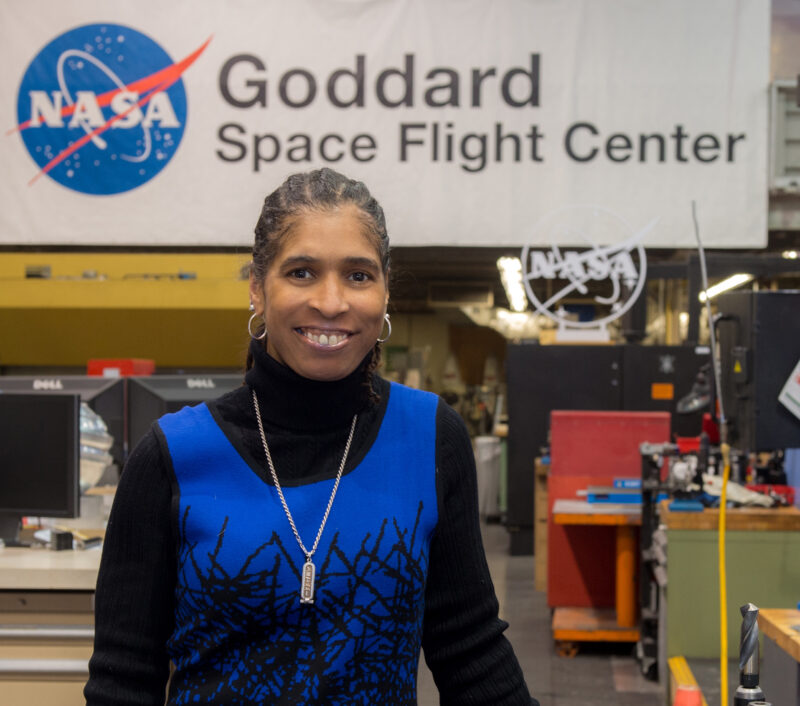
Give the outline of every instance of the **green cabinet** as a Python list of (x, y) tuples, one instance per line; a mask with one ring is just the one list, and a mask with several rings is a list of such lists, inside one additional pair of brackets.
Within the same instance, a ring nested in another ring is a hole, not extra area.
[[(720, 611), (717, 531), (708, 529), (671, 529), (667, 530), (667, 657), (678, 656), (704, 658), (720, 656)], [(800, 600), (800, 531), (742, 530), (727, 530), (726, 535), (728, 657), (738, 657), (741, 618), (739, 607), (750, 601), (760, 608), (794, 608)]]

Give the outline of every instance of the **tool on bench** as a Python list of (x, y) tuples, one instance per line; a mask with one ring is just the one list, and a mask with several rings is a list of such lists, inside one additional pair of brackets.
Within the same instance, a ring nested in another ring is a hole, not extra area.
[(765, 702), (765, 695), (759, 684), (759, 645), (758, 640), (759, 632), (757, 620), (758, 609), (753, 603), (748, 603), (740, 608), (743, 619), (741, 628), (739, 665), (740, 681), (734, 696), (734, 706), (744, 706), (758, 702)]

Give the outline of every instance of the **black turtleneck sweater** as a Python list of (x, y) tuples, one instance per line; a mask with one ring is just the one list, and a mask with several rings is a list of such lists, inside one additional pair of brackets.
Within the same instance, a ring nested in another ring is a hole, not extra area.
[[(95, 646), (85, 693), (87, 705), (122, 706), (163, 704), (169, 670), (166, 643), (173, 630), (173, 594), (176, 577), (178, 497), (169, 455), (159, 428), (154, 426), (132, 453), (121, 477), (108, 525), (95, 598)], [(475, 466), (468, 434), (460, 417), (440, 399), (436, 417), (436, 480), (439, 520), (432, 539), (425, 599), (423, 646), (425, 659), (433, 674), (443, 705), (530, 706), (538, 703), (530, 697), (513, 650), (502, 634), (507, 625), (498, 618), (498, 606), (482, 546), (478, 517)], [(354, 413), (359, 415), (345, 472), (357, 466), (376, 438), (390, 394), (389, 383), (375, 375), (367, 385), (364, 363), (349, 377), (329, 383), (304, 379), (266, 354), (261, 346), (253, 344), (254, 366), (245, 375), (245, 385), (207, 405), (238, 453), (268, 482), (268, 471), (253, 408), (251, 389), (256, 391), (274, 465), (282, 486), (299, 485), (335, 476)]]

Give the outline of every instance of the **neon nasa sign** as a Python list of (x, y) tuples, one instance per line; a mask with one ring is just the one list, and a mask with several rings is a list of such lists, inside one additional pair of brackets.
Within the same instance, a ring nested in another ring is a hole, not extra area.
[(18, 92), (17, 109), (18, 126), (8, 133), (19, 133), (29, 154), (40, 170), (28, 183), (32, 185), (45, 175), (69, 189), (86, 194), (103, 195), (118, 194), (141, 186), (159, 173), (175, 155), (184, 133), (187, 117), (187, 100), (182, 75), (204, 51), (211, 39), (177, 63), (152, 39), (132, 28), (116, 24), (105, 23), (86, 25), (69, 30), (54, 39), (38, 52), (23, 75)]
[[(521, 253), (523, 282), (527, 296), (537, 311), (557, 323), (561, 340), (569, 340), (570, 332), (578, 334), (573, 338), (590, 338), (592, 333), (598, 334), (597, 339), (608, 340), (607, 326), (628, 311), (639, 297), (646, 281), (646, 252), (641, 240), (657, 223), (657, 218), (637, 230), (620, 217), (607, 209), (594, 206), (570, 206), (547, 215), (535, 225), (531, 240), (535, 242), (568, 242), (576, 244), (566, 249), (553, 244), (548, 251), (526, 244)], [(597, 314), (589, 321), (575, 320), (566, 307), (572, 298), (593, 304)]]

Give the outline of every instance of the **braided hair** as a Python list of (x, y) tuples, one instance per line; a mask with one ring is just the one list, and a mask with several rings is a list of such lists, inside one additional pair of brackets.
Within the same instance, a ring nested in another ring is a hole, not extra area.
[[(383, 209), (362, 182), (351, 179), (329, 168), (315, 170), (291, 175), (274, 191), (267, 196), (254, 230), (255, 238), (252, 253), (252, 275), (259, 286), (263, 283), (270, 266), (278, 254), (285, 239), (301, 216), (308, 214), (330, 211), (348, 205), (357, 207), (357, 213), (364, 226), (364, 231), (376, 247), (384, 276), (388, 278), (390, 259), (389, 241)], [(381, 344), (377, 341), (372, 350), (370, 361), (366, 369), (366, 384), (370, 386), (372, 375), (380, 363)], [(253, 355), (248, 352), (246, 364), (247, 371), (253, 366)]]

